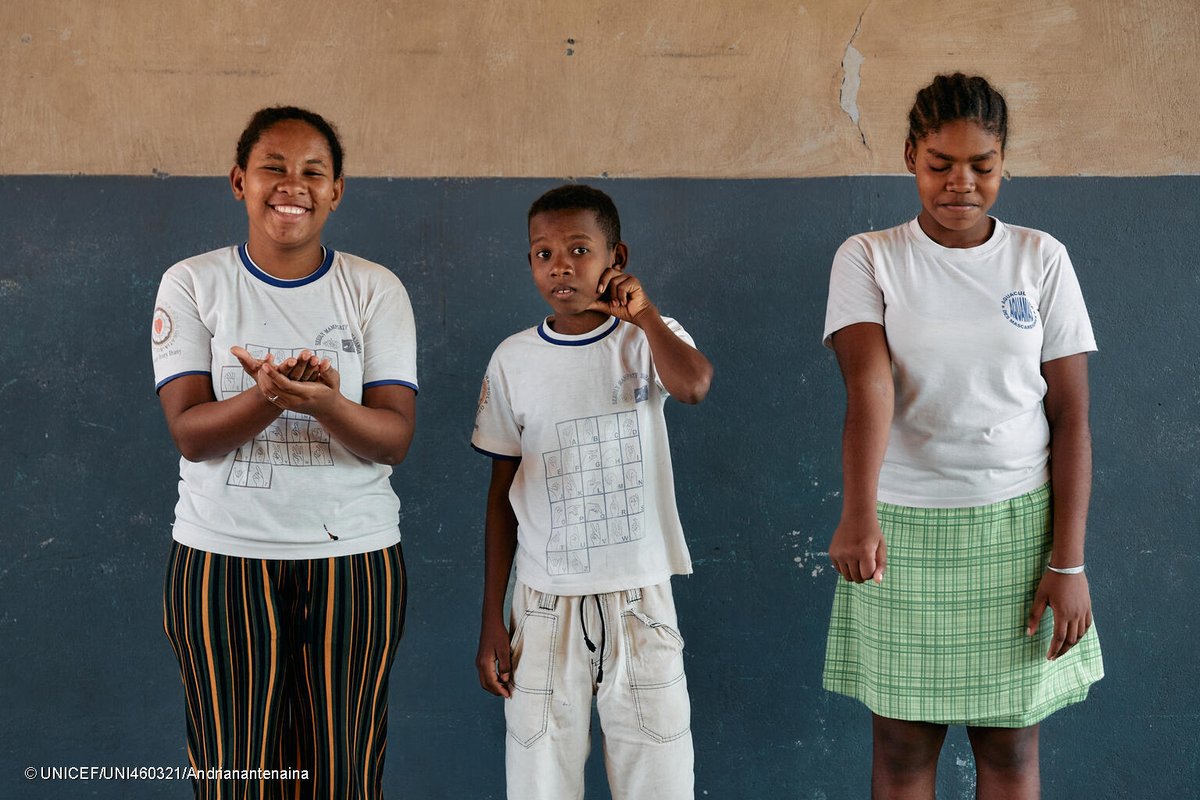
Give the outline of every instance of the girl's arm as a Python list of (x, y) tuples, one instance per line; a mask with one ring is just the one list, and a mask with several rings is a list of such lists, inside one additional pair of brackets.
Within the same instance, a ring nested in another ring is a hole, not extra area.
[(270, 403), (257, 387), (252, 387), (233, 397), (218, 401), (214, 395), (210, 376), (193, 374), (174, 379), (160, 388), (159, 396), (170, 433), (181, 455), (189, 461), (201, 461), (224, 456), (252, 439), (280, 415), (282, 409)]
[[(1061, 569), (1084, 565), (1084, 545), (1092, 472), (1087, 354), (1081, 353), (1042, 363), (1042, 373), (1048, 387), (1043, 403), (1050, 430), (1050, 455), (1053, 541), (1050, 565)], [(1089, 629), (1092, 623), (1089, 587), (1085, 573), (1066, 575), (1047, 570), (1040, 583), (1031, 608), (1027, 632), (1033, 636), (1048, 605), (1054, 612), (1054, 632), (1047, 655), (1051, 661), (1069, 651)]]
[(308, 414), (318, 421), (332, 437), (357, 456), (376, 463), (396, 465), (405, 458), (415, 429), (415, 392), (403, 385), (383, 385), (364, 389), (361, 406), (340, 394), (340, 375), (325, 363), (325, 369), (306, 379), (315, 367), (290, 360), (279, 366), (292, 368), (285, 373), (268, 358), (257, 364), (253, 372), (257, 385), (231, 398), (217, 401), (208, 375), (186, 375), (163, 386), (159, 394), (169, 430), (181, 454), (191, 462), (221, 457), (254, 438), (286, 409)]
[(512, 672), (510, 635), (504, 619), (503, 608), (517, 543), (517, 522), (508, 495), (521, 461), (497, 458), (492, 461), (492, 473), (488, 493), (485, 523), (485, 582), (482, 608), (480, 633), (476, 664), (481, 685), (490, 692), (507, 698), (511, 696), (511, 678)]
[[(172, 437), (181, 454), (189, 461), (200, 461), (224, 456), (252, 439), (282, 412), (282, 408), (268, 401), (259, 388), (253, 387), (231, 398), (217, 402), (213, 392), (210, 377), (206, 375), (185, 375), (163, 386), (159, 393), (160, 401)], [(263, 364), (270, 363), (278, 371), (297, 381), (309, 381), (317, 378), (320, 370), (329, 368), (328, 360), (322, 361), (305, 350), (299, 358), (290, 357), (276, 366), (270, 353), (262, 360), (256, 359), (243, 349), (234, 347), (234, 352), (248, 374), (255, 378)]]
[(836, 331), (832, 341), (847, 392), (847, 406), (842, 443), (844, 492), (842, 516), (831, 542), (829, 554), (834, 566), (845, 579), (858, 583), (873, 579), (878, 582), (882, 580), (886, 564), (886, 544), (879, 525), (876, 509), (879, 475), (887, 445), (894, 408), (894, 387), (890, 358), (884, 328), (876, 323), (858, 323)]
[(360, 458), (377, 463), (392, 465), (399, 464), (407, 455), (415, 427), (415, 391), (404, 385), (386, 385), (374, 386), (363, 390), (361, 406), (340, 393), (340, 376), (333, 367), (319, 373), (315, 380), (305, 382), (292, 380), (266, 361), (256, 375), (259, 392), (274, 405), (310, 415), (324, 427), (330, 436)]

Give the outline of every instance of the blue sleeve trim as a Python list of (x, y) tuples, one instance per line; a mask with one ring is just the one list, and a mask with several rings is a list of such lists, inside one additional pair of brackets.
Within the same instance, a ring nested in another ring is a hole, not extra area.
[(390, 380), (385, 380), (373, 381), (362, 385), (363, 389), (373, 388), (378, 386), (391, 385), (400, 385), (412, 389), (414, 393), (419, 394), (419, 387), (414, 383), (401, 380)]
[(522, 456), (513, 456), (494, 453), (480, 448), (473, 444), (471, 444), (472, 449), (473, 449), (479, 453), (496, 460), (513, 461), (518, 461), (522, 460)]
[(211, 372), (202, 370), (192, 370), (178, 373), (170, 376), (157, 383), (155, 387), (156, 394), (160, 391), (163, 386), (174, 380), (185, 376), (194, 375), (205, 375), (211, 377)]

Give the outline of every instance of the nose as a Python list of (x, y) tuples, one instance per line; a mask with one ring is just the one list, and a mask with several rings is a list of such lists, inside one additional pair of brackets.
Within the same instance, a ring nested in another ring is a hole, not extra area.
[(277, 189), (291, 195), (303, 195), (307, 190), (304, 181), (300, 178), (299, 174), (290, 170), (286, 170), (277, 180)]
[(555, 277), (572, 274), (573, 268), (568, 259), (564, 255), (556, 254), (552, 256), (550, 267), (550, 274)]
[(951, 168), (947, 177), (947, 190), (953, 192), (964, 193), (968, 193), (974, 190), (975, 184), (974, 174), (969, 165), (956, 165)]

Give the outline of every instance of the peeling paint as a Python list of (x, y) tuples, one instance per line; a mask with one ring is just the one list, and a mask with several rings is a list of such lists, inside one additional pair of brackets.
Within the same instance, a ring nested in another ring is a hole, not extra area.
[[(800, 554), (793, 557), (793, 561), (798, 569), (808, 571), (811, 578), (817, 579), (824, 574), (828, 560), (828, 551), (819, 551), (814, 549), (814, 536), (805, 536), (805, 542), (793, 541), (790, 547), (794, 550), (803, 550)], [(794, 530), (787, 534), (794, 539), (798, 539), (804, 535), (802, 531)]]
[(870, 6), (870, 2), (860, 14), (854, 31), (846, 47), (842, 61), (843, 76), (840, 94), (840, 106), (857, 128), (864, 147), (871, 150), (860, 123), (861, 116), (857, 103), (858, 92), (861, 82), (861, 68), (866, 58), (853, 44), (861, 29), (863, 17)]
[(842, 61), (843, 77), (841, 88), (840, 105), (842, 109), (857, 126), (859, 122), (860, 114), (857, 104), (857, 95), (860, 84), (860, 70), (865, 58), (852, 44), (848, 44)]

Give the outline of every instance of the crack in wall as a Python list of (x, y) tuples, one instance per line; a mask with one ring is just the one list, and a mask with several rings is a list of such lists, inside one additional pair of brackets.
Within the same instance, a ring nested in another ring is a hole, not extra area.
[(861, 67), (866, 58), (853, 44), (860, 32), (863, 18), (870, 5), (869, 1), (860, 14), (854, 31), (846, 47), (841, 64), (843, 72), (843, 76), (840, 91), (840, 106), (856, 126), (864, 147), (871, 149), (867, 141), (860, 122), (861, 115), (857, 103), (857, 95), (861, 82)]

